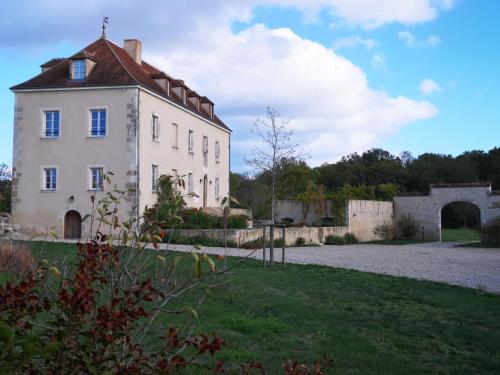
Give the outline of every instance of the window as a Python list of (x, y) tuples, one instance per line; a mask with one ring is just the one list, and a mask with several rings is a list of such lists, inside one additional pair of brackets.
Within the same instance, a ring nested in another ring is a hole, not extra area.
[(90, 186), (92, 190), (103, 190), (104, 186), (104, 172), (102, 167), (92, 167), (90, 168), (91, 180), (91, 186)]
[(216, 162), (219, 162), (220, 160), (220, 145), (219, 141), (216, 141), (215, 144), (215, 158)]
[(158, 116), (154, 115), (152, 117), (152, 140), (154, 141), (158, 141), (159, 139), (159, 134), (160, 130), (159, 125), (159, 120)]
[(86, 73), (86, 65), (85, 60), (74, 60), (72, 64), (73, 68), (73, 79), (77, 80), (81, 80), (85, 79)]
[(203, 149), (203, 153), (208, 153), (208, 138), (207, 136), (203, 136), (203, 143), (202, 147)]
[(58, 111), (46, 111), (44, 112), (45, 116), (45, 125), (44, 136), (50, 138), (55, 138), (59, 136), (60, 115)]
[(193, 153), (193, 146), (194, 142), (193, 141), (194, 135), (193, 130), (189, 130), (188, 137), (188, 149), (189, 153)]
[(202, 148), (203, 152), (204, 166), (207, 167), (208, 165), (208, 138), (207, 136), (203, 136), (203, 141)]
[(188, 175), (188, 193), (190, 193), (190, 194), (194, 192), (193, 179), (193, 173), (189, 172)]
[(94, 109), (96, 110), (91, 110), (91, 136), (96, 137), (102, 137), (106, 135), (106, 110), (104, 109)]
[(172, 124), (173, 128), (173, 138), (172, 147), (177, 149), (178, 147), (178, 125), (174, 123)]
[(159, 179), (158, 170), (158, 165), (152, 165), (152, 191), (156, 192), (158, 189), (158, 177)]
[(44, 168), (43, 171), (43, 179), (44, 177), (43, 186), (43, 190), (50, 191), (55, 191), (57, 188), (57, 168), (51, 167), (49, 168)]
[(219, 200), (219, 177), (216, 177), (215, 180), (215, 196), (216, 200)]

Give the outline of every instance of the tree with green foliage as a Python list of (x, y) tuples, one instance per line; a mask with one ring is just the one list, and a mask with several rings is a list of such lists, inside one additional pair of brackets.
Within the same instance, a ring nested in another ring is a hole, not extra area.
[(11, 212), (11, 199), (12, 177), (11, 170), (7, 165), (3, 163), (4, 164), (0, 164), (0, 212)]
[(181, 214), (181, 210), (187, 206), (180, 188), (185, 189), (185, 181), (180, 177), (173, 177), (169, 175), (162, 175), (158, 178), (157, 185), (157, 201), (154, 206), (146, 210), (146, 214), (149, 218), (153, 218), (158, 221), (162, 228), (170, 228), (179, 226), (182, 222)]

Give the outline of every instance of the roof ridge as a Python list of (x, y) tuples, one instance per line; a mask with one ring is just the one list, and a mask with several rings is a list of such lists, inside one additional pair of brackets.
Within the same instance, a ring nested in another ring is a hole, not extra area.
[(118, 56), (115, 52), (110, 43), (113, 44), (119, 48), (121, 48), (120, 47), (113, 43), (108, 41), (107, 39), (103, 39), (103, 40), (108, 48), (109, 48), (113, 55), (117, 60), (120, 64), (125, 70), (130, 77), (130, 78), (136, 82), (136, 84), (140, 84), (140, 81), (134, 76), (123, 62)]

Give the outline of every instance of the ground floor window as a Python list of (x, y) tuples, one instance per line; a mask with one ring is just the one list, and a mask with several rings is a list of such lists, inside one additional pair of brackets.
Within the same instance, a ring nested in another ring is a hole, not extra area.
[(188, 175), (188, 193), (190, 193), (190, 194), (194, 192), (193, 179), (193, 173), (189, 172)]
[(104, 186), (104, 171), (102, 167), (91, 167), (90, 169), (91, 181), (91, 186), (90, 186), (92, 190), (103, 190)]
[(43, 183), (44, 190), (53, 191), (57, 190), (57, 168), (51, 167), (49, 168), (44, 168), (44, 185)]
[(156, 192), (158, 189), (158, 177), (159, 179), (158, 165), (152, 165), (152, 191)]

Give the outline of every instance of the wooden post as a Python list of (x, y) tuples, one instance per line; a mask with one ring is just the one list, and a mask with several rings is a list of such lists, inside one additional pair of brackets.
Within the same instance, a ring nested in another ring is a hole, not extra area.
[(267, 227), (263, 226), (263, 245), (263, 267), (267, 266), (266, 265), (266, 228)]
[(286, 235), (286, 228), (284, 227), (282, 227), (282, 237), (283, 241), (282, 246), (282, 269), (284, 269), (285, 263), (285, 253)]
[(271, 224), (270, 227), (270, 267), (273, 267), (274, 253), (274, 224)]

